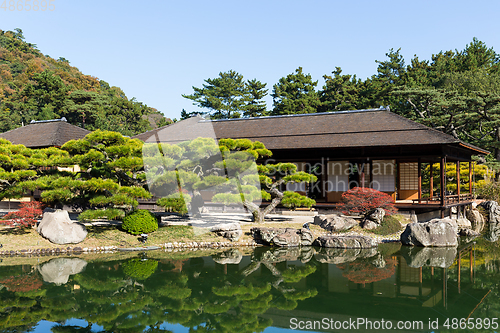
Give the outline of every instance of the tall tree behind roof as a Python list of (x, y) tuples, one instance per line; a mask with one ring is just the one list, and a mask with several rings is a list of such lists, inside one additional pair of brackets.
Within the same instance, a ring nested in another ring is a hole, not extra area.
[[(194, 93), (190, 95), (181, 95), (186, 98), (194, 101), (195, 105), (209, 110), (204, 113), (215, 119), (220, 119), (239, 118), (243, 116), (261, 116), (266, 114), (266, 105), (263, 99), (267, 94), (266, 84), (256, 80), (256, 79), (245, 81), (242, 75), (232, 69), (227, 72), (220, 72), (219, 77), (206, 79), (201, 89), (193, 86)], [(195, 113), (188, 113), (184, 112), (180, 117), (184, 118)]]
[(290, 74), (285, 77), (280, 78), (278, 83), (273, 86), (273, 92), (272, 94), (274, 107), (271, 113), (273, 115), (301, 114), (306, 113), (316, 113), (321, 103), (318, 94), (315, 89), (317, 85), (318, 81), (313, 81), (311, 75), (303, 73), (302, 67), (295, 69), (295, 73)]

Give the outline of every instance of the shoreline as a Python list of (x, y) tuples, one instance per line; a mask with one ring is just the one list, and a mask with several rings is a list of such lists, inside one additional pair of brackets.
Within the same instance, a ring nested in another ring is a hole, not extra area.
[[(286, 249), (293, 248), (312, 247), (317, 248), (313, 245), (308, 246), (288, 247), (268, 246), (253, 241), (235, 242), (227, 241), (219, 242), (179, 242), (167, 243), (159, 245), (153, 245), (123, 248), (115, 246), (104, 246), (91, 248), (87, 247), (82, 248), (78, 246), (73, 247), (69, 246), (66, 247), (44, 248), (0, 251), (0, 257), (11, 257), (15, 256), (26, 257), (35, 257), (53, 255), (53, 256), (64, 255), (96, 253), (136, 252), (141, 252), (163, 250), (170, 252), (178, 252), (179, 250), (216, 249), (237, 248), (244, 247), (248, 248), (263, 247)], [(377, 235), (371, 236), (354, 232), (338, 233), (334, 235), (359, 236), (365, 236), (372, 237), (378, 244), (387, 243), (399, 243), (399, 237), (396, 239), (392, 237), (382, 236)]]
[[(150, 238), (144, 243), (137, 240), (137, 236), (119, 230), (120, 221), (100, 221), (93, 225), (85, 225), (89, 229), (89, 233), (83, 242), (76, 244), (55, 244), (50, 242), (37, 233), (35, 229), (28, 229), (24, 230), (13, 227), (0, 226), (0, 244), (4, 243), (4, 247), (0, 247), (0, 257), (35, 257), (53, 255), (67, 255), (91, 253), (128, 252), (142, 252), (156, 250), (177, 251), (187, 249), (208, 249), (245, 248), (265, 246), (254, 241), (249, 230), (254, 227), (296, 228), (300, 229), (305, 222), (312, 222), (313, 216), (296, 216), (273, 214), (263, 223), (248, 222), (248, 214), (210, 214), (205, 222), (194, 220), (188, 220), (172, 217), (171, 221), (161, 221), (159, 230), (150, 234)], [(231, 241), (210, 232), (207, 227), (213, 223), (226, 223), (231, 222), (240, 222), (243, 234), (238, 241)], [(401, 232), (383, 236), (363, 231), (351, 231), (332, 233), (338, 235), (355, 235), (372, 237), (377, 243), (399, 242)], [(310, 228), (314, 238), (331, 233), (311, 223)], [(176, 229), (192, 230), (193, 233), (175, 234)], [(288, 247), (278, 247), (283, 249)]]

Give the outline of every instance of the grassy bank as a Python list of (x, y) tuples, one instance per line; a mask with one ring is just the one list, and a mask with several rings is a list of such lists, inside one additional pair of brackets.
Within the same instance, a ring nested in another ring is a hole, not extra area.
[[(227, 242), (228, 240), (222, 237), (216, 235), (205, 228), (201, 228), (181, 225), (160, 227), (156, 232), (150, 234), (146, 243), (144, 244), (140, 241), (138, 236), (132, 235), (121, 230), (120, 226), (111, 225), (113, 226), (97, 226), (87, 227), (88, 234), (85, 240), (78, 244), (60, 245), (52, 243), (38, 234), (35, 229), (20, 229), (12, 227), (0, 226), (0, 242), (3, 246), (1, 251), (13, 251), (64, 248), (77, 246), (83, 248), (92, 248), (110, 246), (122, 248), (138, 247), (143, 246), (162, 246), (166, 243), (181, 242)], [(250, 232), (251, 227), (274, 227), (281, 228), (285, 227), (298, 228), (302, 228), (302, 222), (268, 222), (264, 223), (241, 223), (243, 235), (237, 243), (251, 242), (252, 238)], [(311, 225), (311, 230), (315, 238), (316, 237), (326, 232), (318, 226)]]

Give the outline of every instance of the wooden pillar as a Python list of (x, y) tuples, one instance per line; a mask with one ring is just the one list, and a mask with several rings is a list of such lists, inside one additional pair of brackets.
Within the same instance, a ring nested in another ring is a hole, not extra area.
[(472, 162), (469, 162), (469, 191), (471, 199), (472, 199), (473, 195), (472, 197)]
[(397, 171), (397, 189), (396, 187), (397, 195), (397, 199), (400, 199), (400, 195), (401, 181), (400, 162), (397, 160), (396, 159)]
[(457, 276), (458, 289), (458, 293), (461, 293), (461, 254), (459, 251), (458, 258), (457, 269), (458, 269), (457, 273), (458, 277)]
[(446, 192), (445, 189), (446, 184), (445, 183), (445, 169), (446, 161), (444, 156), (442, 156), (440, 162), (440, 188), (441, 202), (441, 206), (444, 207), (446, 202), (445, 197)]
[(429, 197), (431, 201), (433, 197), (434, 188), (433, 190), (433, 165), (434, 165), (431, 161), (430, 166), (430, 178), (429, 183), (430, 181)]
[(372, 188), (373, 188), (373, 161), (371, 160), (369, 160), (369, 179), (370, 183), (369, 187)]
[(460, 163), (458, 160), (456, 163), (456, 172), (457, 184), (457, 188), (458, 202), (460, 202)]
[(473, 255), (473, 249), (474, 248), (470, 247), (470, 254), (469, 258), (470, 264), (469, 262), (470, 278), (470, 279), (473, 284), (473, 258), (474, 260)]
[(366, 165), (363, 161), (361, 169), (361, 176), (360, 180), (361, 184), (361, 188), (364, 188), (365, 186), (365, 165)]
[(422, 179), (421, 160), (422, 159), (418, 158), (418, 166), (417, 170), (418, 176), (418, 197), (419, 203), (421, 202), (422, 198)]
[(446, 308), (447, 304), (446, 300), (447, 296), (447, 275), (446, 268), (443, 268), (443, 307)]

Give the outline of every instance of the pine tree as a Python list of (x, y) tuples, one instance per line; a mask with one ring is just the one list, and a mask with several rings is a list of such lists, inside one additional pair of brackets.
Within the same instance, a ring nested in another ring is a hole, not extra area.
[(273, 86), (273, 91), (272, 95), (273, 99), (273, 109), (270, 115), (304, 114), (302, 113), (316, 113), (321, 104), (318, 93), (314, 90), (318, 82), (313, 80), (310, 74), (304, 74), (300, 66), (294, 73), (281, 78), (278, 83)]

